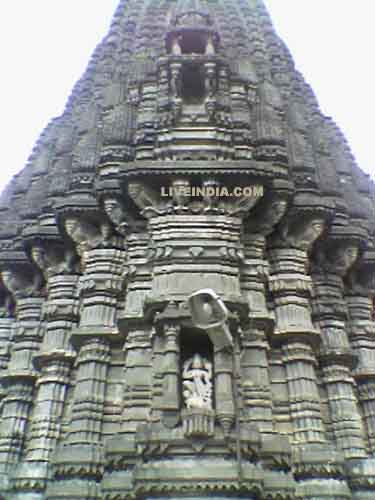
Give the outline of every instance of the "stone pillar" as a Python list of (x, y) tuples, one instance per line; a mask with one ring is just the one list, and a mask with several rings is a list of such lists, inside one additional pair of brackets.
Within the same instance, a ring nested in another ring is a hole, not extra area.
[(60, 436), (67, 390), (70, 383), (71, 367), (75, 358), (75, 354), (70, 344), (70, 329), (76, 324), (77, 316), (76, 289), (79, 275), (56, 275), (49, 278), (48, 282), (49, 296), (43, 307), (43, 318), (46, 324), (44, 338), (39, 352), (34, 355), (34, 365), (39, 368), (40, 374), (36, 383), (36, 389), (33, 415), (30, 422), (24, 460), (18, 467), (14, 475), (15, 480), (16, 498), (23, 498), (31, 488), (36, 499), (44, 498), (44, 490), (51, 475), (50, 461)]
[[(238, 82), (234, 84), (230, 85), (230, 96), (232, 105), (231, 116), (233, 124), (232, 136), (234, 153), (234, 159), (252, 159), (254, 152), (254, 144), (251, 140), (253, 133), (251, 129), (252, 119), (254, 115), (253, 108), (254, 103), (249, 101), (249, 94), (247, 86)], [(219, 85), (224, 85), (229, 86), (228, 81), (228, 75), (226, 71), (219, 80)]]
[(290, 409), (293, 428), (293, 441), (295, 445), (307, 443), (324, 443), (325, 439), (315, 367), (317, 363), (314, 350), (319, 343), (319, 333), (312, 324), (310, 305), (312, 290), (312, 280), (305, 272), (309, 262), (308, 253), (324, 229), (325, 221), (329, 212), (329, 204), (307, 193), (295, 198), (293, 206), (269, 241), (269, 259), (271, 264), (269, 286), (274, 302), (276, 323), (272, 341), (280, 347), (286, 372), (290, 403)]
[(180, 385), (179, 381), (180, 377), (180, 352), (179, 333), (180, 329), (177, 325), (167, 324), (164, 327), (165, 344), (164, 351), (164, 356), (163, 371), (164, 375), (163, 392), (163, 409), (169, 411), (178, 411), (180, 408)]
[(1, 385), (2, 375), (6, 374), (10, 357), (13, 333), (15, 323), (14, 312), (12, 311), (10, 293), (3, 288), (1, 292), (2, 305), (0, 307), (0, 378), (0, 400), (4, 397), (6, 393)]
[(135, 220), (129, 216), (125, 209), (118, 192), (105, 191), (104, 187), (103, 203), (106, 213), (120, 235), (121, 234), (126, 242), (126, 263), (124, 275), (126, 278), (126, 294), (123, 312), (119, 310), (119, 327), (126, 333), (129, 329), (129, 322), (135, 322), (137, 330), (141, 321), (144, 319), (144, 310), (145, 300), (150, 292), (152, 284), (152, 270), (150, 262), (153, 252), (151, 246), (151, 240), (150, 236), (146, 230), (146, 221), (140, 222)]
[(272, 434), (274, 430), (273, 413), (269, 361), (269, 348), (268, 337), (273, 326), (274, 321), (272, 313), (268, 310), (266, 300), (266, 287), (269, 271), (269, 265), (265, 257), (266, 236), (271, 233), (286, 211), (287, 205), (287, 189), (279, 194), (276, 190), (271, 201), (267, 200), (261, 211), (262, 216), (250, 217), (245, 223), (245, 229), (242, 241), (244, 255), (240, 267), (240, 277), (241, 291), (248, 301), (249, 309), (248, 323), (242, 325), (241, 348), (241, 391), (244, 408), (243, 417), (244, 421), (255, 424), (262, 433)]
[(126, 434), (125, 439), (133, 436), (139, 424), (143, 423), (149, 419), (152, 405), (152, 330), (144, 316), (145, 301), (151, 289), (152, 275), (150, 263), (152, 252), (150, 248), (150, 237), (145, 230), (145, 223), (138, 223), (139, 227), (135, 230), (136, 223), (125, 210), (118, 192), (106, 191), (103, 197), (105, 211), (119, 233), (126, 237), (127, 252), (126, 271), (126, 294), (123, 310), (119, 311), (118, 326), (127, 337), (123, 348), (125, 355), (123, 409), (121, 423), (121, 433)]
[(83, 446), (95, 444), (100, 442), (105, 394), (107, 370), (110, 358), (110, 349), (109, 342), (102, 338), (94, 338), (92, 339), (86, 339), (80, 349), (79, 355), (76, 362), (77, 368), (77, 378), (68, 439), (69, 444), (78, 444)]
[(268, 331), (272, 326), (272, 319), (266, 305), (265, 294), (265, 282), (268, 271), (268, 265), (264, 258), (265, 236), (257, 234), (243, 241), (245, 258), (241, 268), (241, 288), (248, 299), (250, 312), (248, 325), (244, 325), (241, 343), (242, 348), (241, 355), (241, 383), (244, 408), (243, 420), (257, 425), (260, 431), (269, 433), (273, 431), (272, 399), (269, 376), (268, 355), (269, 346), (266, 336)]
[(151, 335), (149, 329), (143, 329), (140, 327), (137, 329), (133, 329), (129, 332), (124, 346), (125, 356), (125, 365), (124, 376), (125, 380), (124, 397), (124, 410), (122, 422), (122, 433), (133, 435), (136, 431), (137, 426), (149, 420), (152, 401), (152, 352)]
[(153, 400), (154, 398), (153, 409), (154, 414), (153, 420), (160, 418), (162, 423), (168, 428), (174, 428), (180, 421), (181, 399), (182, 390), (180, 353), (181, 347), (181, 329), (180, 325), (181, 321), (179, 317), (180, 311), (176, 308), (175, 304), (170, 304), (162, 313), (157, 315), (155, 324), (156, 330), (156, 334), (153, 339), (153, 365), (154, 377)]
[[(297, 481), (297, 497), (313, 499), (321, 497), (323, 491), (327, 498), (349, 498), (350, 492), (347, 484), (342, 478), (344, 474), (344, 460), (340, 453), (327, 441), (323, 420), (316, 372), (317, 360), (316, 356), (320, 343), (320, 333), (313, 324), (310, 305), (313, 291), (311, 277), (306, 273), (309, 266), (309, 255), (315, 242), (322, 234), (327, 216), (330, 212), (329, 207), (323, 199), (305, 195), (294, 200), (294, 205), (287, 217), (278, 228), (278, 233), (271, 238), (269, 255), (271, 266), (269, 285), (274, 299), (276, 322), (272, 343), (280, 346), (286, 372), (293, 429), (293, 458), (294, 474)], [(329, 470), (325, 468), (329, 463)]]
[(135, 134), (136, 154), (136, 159), (139, 160), (154, 159), (154, 152), (156, 133), (154, 125), (156, 117), (157, 91), (157, 86), (152, 80), (141, 84), (141, 92), (137, 117), (137, 129)]
[[(290, 402), (290, 408), (293, 427), (293, 440), (295, 444), (309, 443), (321, 443), (325, 440), (315, 368), (317, 361), (312, 347), (318, 343), (319, 335), (312, 325), (309, 304), (312, 285), (310, 277), (305, 274), (305, 268), (307, 261), (307, 249), (289, 248), (275, 248), (270, 252), (271, 272), (269, 283), (270, 289), (273, 295), (275, 306), (276, 323), (273, 340), (282, 346), (283, 360), (285, 365)], [(318, 236), (323, 227), (322, 222), (319, 227), (311, 242)], [(304, 231), (312, 230), (309, 224), (305, 226)], [(299, 240), (302, 246), (303, 235), (301, 231)], [(288, 243), (292, 243), (292, 238), (289, 234)], [(299, 242), (296, 234), (293, 243)]]
[[(216, 411), (216, 417), (223, 429), (225, 434), (228, 434), (232, 427), (235, 421), (236, 411), (233, 390), (233, 357), (232, 353), (225, 350), (215, 350), (214, 353), (215, 379), (214, 388), (215, 389)], [(236, 404), (240, 404), (238, 400)]]
[(150, 247), (150, 237), (145, 233), (137, 233), (131, 235), (127, 238), (128, 252), (128, 278), (126, 298), (124, 310), (120, 315), (120, 326), (124, 321), (124, 326), (130, 320), (139, 320), (143, 319), (145, 298), (150, 294), (152, 283), (152, 275), (150, 263), (150, 257), (152, 254)]
[[(41, 322), (41, 313), (44, 300), (40, 293), (41, 278), (39, 273), (35, 272), (28, 266), (18, 271), (11, 270), (3, 271), (2, 275), (4, 284), (13, 295), (16, 302), (16, 320), (14, 325), (13, 342), (10, 359), (7, 371), (2, 374), (2, 386), (6, 388), (7, 394), (3, 401), (0, 429), (0, 473), (4, 475), (10, 472), (20, 459), (24, 445), (30, 409), (33, 401), (34, 385), (37, 375), (33, 365), (33, 357), (38, 351), (43, 335), (43, 326)], [(2, 486), (6, 489), (6, 483)]]
[(373, 319), (373, 299), (375, 291), (374, 286), (375, 252), (370, 250), (362, 255), (357, 265), (350, 273), (348, 277), (345, 296), (349, 314), (348, 328), (350, 344), (358, 357), (358, 363), (353, 372), (354, 378), (357, 384), (359, 400), (362, 407), (362, 413), (367, 433), (370, 449), (374, 454), (375, 450), (375, 325)]
[(273, 433), (272, 396), (270, 386), (268, 355), (269, 345), (264, 330), (252, 326), (243, 331), (242, 338), (241, 363), (242, 395), (244, 410), (243, 418), (246, 422), (255, 424), (262, 433)]
[(357, 243), (340, 238), (334, 240), (326, 250), (321, 249), (318, 253), (312, 275), (314, 284), (313, 316), (316, 323), (320, 328), (322, 336), (322, 343), (320, 353), (320, 361), (322, 366), (323, 382), (327, 390), (333, 432), (338, 448), (342, 450), (347, 459), (360, 458), (366, 456), (366, 446), (362, 421), (359, 411), (355, 391), (355, 384), (352, 374), (352, 369), (357, 361), (351, 349), (346, 328), (347, 309), (343, 296), (343, 278), (356, 260), (358, 253)]
[(120, 240), (112, 236), (107, 226), (101, 226), (100, 231), (95, 224), (82, 219), (68, 218), (65, 223), (68, 234), (77, 245), (78, 250), (82, 257), (84, 272), (79, 284), (81, 310), (79, 327), (72, 332), (72, 342), (79, 350), (76, 365), (76, 382), (71, 412), (69, 432), (65, 441), (58, 449), (54, 459), (54, 468), (55, 478), (62, 474), (66, 477), (63, 482), (55, 481), (48, 486), (47, 495), (49, 499), (58, 499), (61, 495), (61, 488), (68, 488), (72, 498), (102, 498), (100, 485), (97, 480), (102, 477), (104, 464), (104, 454), (101, 441), (107, 377), (111, 351), (111, 342), (118, 337), (117, 320), (117, 300), (123, 289), (125, 253)]
[(270, 76), (266, 74), (264, 80), (260, 84), (258, 88), (258, 100), (256, 108), (256, 133), (257, 145), (255, 153), (256, 159), (269, 160), (277, 158), (282, 161), (287, 157), (285, 136), (283, 123), (285, 118), (283, 110), (284, 106), (279, 89), (273, 83)]
[(75, 358), (75, 353), (70, 344), (70, 332), (72, 328), (78, 322), (77, 287), (79, 276), (75, 274), (56, 274), (48, 277), (48, 298), (43, 307), (43, 318), (46, 324), (44, 338), (39, 351), (34, 357), (34, 362), (41, 372), (37, 382), (37, 391), (35, 403), (35, 418), (31, 421), (25, 460), (32, 462), (48, 462), (52, 453), (55, 449), (60, 433), (61, 423), (67, 388), (69, 384), (70, 369)]

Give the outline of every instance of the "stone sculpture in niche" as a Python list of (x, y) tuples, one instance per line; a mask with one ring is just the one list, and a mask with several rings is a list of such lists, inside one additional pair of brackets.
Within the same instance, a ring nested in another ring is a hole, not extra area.
[[(346, 142), (331, 120), (321, 115), (314, 96), (272, 28), (262, 0), (121, 0), (108, 36), (98, 48), (61, 117), (51, 121), (34, 150), (29, 164), (0, 200), (0, 499), (71, 500), (140, 500), (157, 498), (291, 500), (363, 500), (375, 498), (375, 339), (373, 313), (375, 263), (374, 188), (351, 158)], [(251, 187), (250, 195), (231, 196), (235, 187)]]
[(185, 401), (186, 407), (190, 409), (195, 408), (203, 408), (212, 409), (212, 363), (197, 353), (186, 361), (183, 366), (183, 394)]

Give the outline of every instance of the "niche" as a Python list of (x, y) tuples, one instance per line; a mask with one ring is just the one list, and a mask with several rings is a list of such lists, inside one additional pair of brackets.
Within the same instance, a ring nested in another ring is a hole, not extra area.
[(181, 339), (181, 392), (183, 396), (184, 406), (190, 408), (202, 408), (211, 409), (214, 405), (213, 382), (214, 378), (213, 369), (213, 349), (212, 344), (206, 333), (200, 330), (192, 328), (183, 329)]
[(190, 32), (186, 32), (180, 37), (179, 42), (182, 54), (205, 54), (207, 45), (207, 35), (199, 33), (192, 31), (188, 31)]
[(181, 91), (183, 100), (187, 104), (199, 104), (203, 102), (205, 98), (205, 80), (202, 66), (195, 64), (184, 64), (182, 68), (182, 72), (181, 76), (182, 86)]

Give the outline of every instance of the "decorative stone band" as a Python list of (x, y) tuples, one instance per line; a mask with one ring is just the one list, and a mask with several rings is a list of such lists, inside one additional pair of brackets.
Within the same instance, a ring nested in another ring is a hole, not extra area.
[(193, 408), (189, 409), (182, 410), (182, 417), (183, 429), (186, 437), (193, 438), (207, 438), (214, 435), (215, 412), (212, 410), (200, 408)]
[(283, 293), (287, 294), (293, 292), (299, 292), (309, 296), (312, 291), (312, 282), (310, 276), (305, 276), (298, 274), (282, 274), (278, 275), (272, 276), (269, 279), (270, 290), (274, 293), (282, 295)]

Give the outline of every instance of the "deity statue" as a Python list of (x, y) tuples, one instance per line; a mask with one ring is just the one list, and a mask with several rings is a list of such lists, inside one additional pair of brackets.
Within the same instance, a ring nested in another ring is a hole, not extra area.
[(182, 51), (181, 50), (180, 42), (181, 40), (181, 36), (175, 36), (172, 41), (172, 45), (171, 50), (172, 54), (177, 55), (181, 55)]
[(187, 408), (201, 408), (212, 409), (212, 363), (197, 353), (193, 357), (188, 359), (184, 364), (183, 369), (183, 392), (185, 403)]

